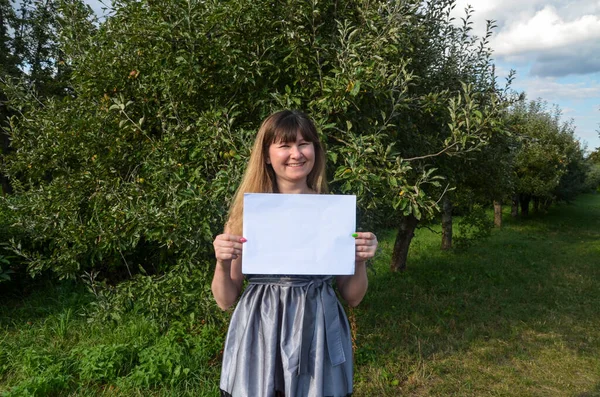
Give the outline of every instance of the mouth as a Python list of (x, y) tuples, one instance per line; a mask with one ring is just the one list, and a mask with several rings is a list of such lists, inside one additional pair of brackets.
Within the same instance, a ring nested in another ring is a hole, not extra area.
[(299, 163), (287, 163), (286, 166), (289, 167), (302, 167), (305, 163), (306, 162), (301, 162)]

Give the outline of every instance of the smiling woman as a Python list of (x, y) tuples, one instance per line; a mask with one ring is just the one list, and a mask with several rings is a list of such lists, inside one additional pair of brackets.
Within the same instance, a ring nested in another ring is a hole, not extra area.
[[(332, 286), (334, 277), (329, 275), (286, 275), (282, 276), (249, 274), (247, 278), (249, 283), (235, 309), (229, 329), (224, 351), (220, 385), (222, 396), (311, 397), (333, 396), (344, 397), (352, 394), (353, 386), (352, 345), (348, 320)], [(236, 301), (242, 290), (244, 277), (240, 266), (245, 238), (241, 236), (244, 193), (318, 194), (327, 192), (325, 177), (325, 156), (314, 124), (303, 112), (284, 110), (268, 117), (259, 129), (247, 169), (234, 201), (224, 233), (214, 239), (215, 256), (217, 260), (212, 286), (213, 295), (220, 308), (227, 309)], [(355, 233), (355, 274), (336, 277), (335, 281), (341, 297), (351, 306), (359, 305), (366, 292), (368, 283), (365, 262), (375, 254), (378, 239), (371, 233)]]
[(267, 164), (271, 165), (276, 176), (277, 185), (280, 192), (293, 193), (315, 193), (307, 186), (300, 186), (301, 191), (295, 191), (294, 187), (298, 182), (306, 179), (314, 166), (315, 158), (315, 150), (313, 142), (307, 142), (298, 131), (295, 141), (289, 142), (280, 141), (270, 145), (268, 152)]
[(242, 223), (243, 193), (312, 193), (319, 194), (328, 192), (325, 171), (325, 154), (316, 129), (312, 121), (302, 112), (291, 110), (285, 110), (274, 114), (265, 119), (258, 132), (247, 167), (231, 208), (227, 225), (234, 234), (242, 234)]

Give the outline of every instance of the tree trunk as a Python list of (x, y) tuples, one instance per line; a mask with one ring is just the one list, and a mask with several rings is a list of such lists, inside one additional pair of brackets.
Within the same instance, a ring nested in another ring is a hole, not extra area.
[(518, 194), (514, 194), (512, 198), (511, 212), (511, 216), (513, 217), (517, 217), (518, 215), (519, 198)]
[(552, 203), (552, 200), (546, 198), (542, 206), (543, 211), (544, 211), (546, 214), (549, 209)]
[(442, 200), (442, 241), (441, 250), (448, 250), (452, 248), (452, 207), (453, 209), (452, 203), (448, 195), (445, 195)]
[(403, 271), (406, 269), (406, 262), (410, 244), (414, 235), (414, 231), (419, 221), (412, 215), (401, 218), (400, 223), (395, 242), (390, 267), (392, 272)]
[(529, 215), (529, 204), (531, 200), (531, 196), (529, 195), (522, 194), (520, 197), (521, 215), (525, 217)]
[(539, 213), (540, 205), (540, 201), (539, 197), (534, 197), (533, 200), (533, 207), (534, 213)]
[(500, 200), (496, 201), (495, 199), (494, 204), (494, 223), (495, 227), (500, 228), (502, 227), (502, 201)]

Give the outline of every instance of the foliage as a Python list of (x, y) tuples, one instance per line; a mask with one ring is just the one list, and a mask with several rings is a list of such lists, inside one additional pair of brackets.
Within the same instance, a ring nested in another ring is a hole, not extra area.
[(11, 275), (15, 274), (13, 267), (17, 265), (14, 256), (9, 255), (9, 250), (6, 249), (6, 244), (12, 236), (11, 234), (12, 230), (10, 224), (10, 220), (8, 216), (8, 208), (4, 205), (5, 203), (0, 197), (0, 283), (6, 282), (11, 280)]
[[(198, 269), (204, 276), (212, 266), (211, 240), (223, 225), (227, 205), (237, 185), (260, 120), (275, 109), (292, 106), (307, 110), (316, 120), (328, 149), (333, 191), (357, 194), (363, 220), (376, 219), (368, 214), (377, 208), (381, 220), (403, 215), (430, 216), (436, 211), (443, 172), (430, 160), (439, 155), (459, 155), (483, 145), (497, 128), (498, 100), (488, 76), (492, 67), (486, 45), (469, 36), (469, 26), (454, 30), (449, 17), (450, 2), (432, 2), (424, 9), (418, 2), (299, 2), (295, 8), (246, 1), (142, 3), (128, 0), (114, 2), (112, 14), (96, 27), (88, 7), (76, 0), (58, 2), (56, 15), (58, 48), (69, 75), (69, 95), (62, 98), (40, 98), (38, 93), (8, 80), (4, 86), (16, 115), (11, 118), (9, 131), (14, 152), (5, 157), (6, 169), (16, 193), (11, 203), (16, 225), (31, 241), (15, 241), (11, 248), (26, 260), (32, 276), (49, 270), (65, 279), (97, 272), (96, 279), (109, 285), (137, 275), (138, 285), (165, 285), (159, 281), (166, 271)], [(458, 39), (468, 40), (450, 50), (446, 65), (438, 62), (449, 44)], [(462, 63), (449, 86), (442, 83), (456, 61)], [(433, 80), (429, 65), (440, 71)], [(207, 283), (207, 277), (195, 281)]]
[[(32, 375), (4, 395), (11, 396), (15, 396), (58, 395), (66, 389), (70, 378), (66, 373), (62, 363), (50, 364), (31, 373)], [(49, 357), (44, 355), (40, 356), (36, 356), (37, 352), (33, 351), (27, 355), (28, 358), (33, 359), (39, 358), (43, 359)], [(45, 352), (40, 353), (45, 355)]]
[(88, 347), (74, 350), (73, 354), (79, 358), (81, 364), (79, 376), (82, 381), (87, 382), (93, 381), (102, 382), (113, 381), (119, 377), (128, 373), (133, 365), (133, 361), (136, 357), (134, 348), (127, 344), (99, 344)]
[(210, 285), (211, 275), (203, 268), (184, 268), (176, 265), (172, 270), (158, 277), (152, 277), (141, 274), (134, 276), (129, 282), (125, 282), (112, 286), (101, 280), (97, 280), (98, 272), (93, 271), (84, 274), (83, 280), (96, 299), (91, 304), (88, 314), (89, 318), (103, 323), (108, 322), (119, 322), (132, 313), (139, 313), (161, 325), (161, 329), (167, 329), (172, 321), (178, 319), (190, 319), (201, 318), (203, 323), (216, 324), (221, 324), (225, 321), (223, 313), (215, 312), (211, 296)]
[(1, 254), (0, 255), (0, 283), (4, 282), (9, 281), (11, 280), (11, 276), (14, 272), (10, 267), (10, 263), (9, 258)]
[(186, 353), (186, 346), (180, 344), (188, 342), (185, 337), (185, 328), (179, 324), (175, 324), (168, 330), (170, 331), (155, 344), (143, 350), (139, 354), (139, 363), (131, 374), (130, 379), (131, 384), (140, 387), (146, 387), (155, 386), (164, 383), (169, 382), (173, 384), (189, 374), (190, 369), (181, 366), (182, 359)]
[(591, 152), (588, 157), (587, 157), (590, 162), (597, 165), (600, 165), (600, 148), (597, 148), (597, 149)]
[[(423, 14), (414, 15), (414, 26), (398, 29), (406, 32), (404, 47), (410, 49), (400, 55), (410, 58), (402, 87), (390, 87), (389, 91), (403, 93), (394, 102), (381, 99), (377, 109), (391, 109), (389, 115), (382, 111), (382, 117), (370, 120), (357, 129), (367, 135), (362, 138), (363, 145), (348, 145), (340, 149), (346, 164), (337, 167), (334, 182), (343, 183), (340, 189), (344, 192), (368, 190), (368, 194), (361, 198), (366, 208), (375, 208), (393, 219), (411, 214), (417, 218), (430, 217), (438, 210), (437, 203), (442, 192), (440, 180), (449, 176), (451, 169), (441, 158), (459, 156), (482, 147), (497, 130), (498, 114), (501, 107), (496, 90), (487, 44), (493, 25), (488, 25), (488, 34), (479, 42), (477, 37), (470, 35), (470, 15), (468, 10), (464, 27), (454, 27), (449, 15), (453, 2), (429, 2)], [(364, 105), (357, 103), (356, 108), (364, 109)]]
[(172, 322), (166, 329), (153, 320), (130, 313), (118, 324), (97, 322), (89, 323), (83, 315), (82, 308), (90, 299), (86, 290), (69, 282), (48, 284), (29, 295), (6, 300), (0, 311), (0, 323), (2, 331), (0, 337), (0, 394), (13, 396), (30, 395), (66, 395), (95, 394), (110, 390), (120, 395), (148, 394), (151, 389), (157, 388), (167, 395), (189, 395), (189, 387), (196, 391), (195, 395), (214, 396), (218, 371), (214, 364), (218, 362), (223, 343), (223, 329), (189, 317), (185, 323)]
[(559, 108), (547, 109), (547, 105), (539, 100), (527, 102), (522, 98), (521, 102), (517, 102), (512, 110), (511, 128), (519, 135), (521, 142), (515, 157), (514, 171), (516, 176), (515, 189), (519, 194), (546, 200), (570, 200), (583, 191), (586, 171), (584, 161), (584, 150), (574, 136), (574, 127), (571, 122), (560, 122), (561, 114)]
[(592, 191), (595, 190), (600, 192), (600, 164), (591, 164), (588, 171), (586, 175), (585, 185), (588, 191)]
[(458, 249), (466, 249), (474, 244), (490, 237), (494, 226), (493, 221), (490, 217), (488, 212), (482, 205), (476, 205), (462, 217), (457, 224), (458, 233), (454, 238), (455, 247)]
[[(411, 268), (405, 273), (391, 273), (388, 266), (394, 243), (394, 229), (379, 233), (381, 252), (374, 260), (375, 272), (370, 275), (369, 291), (361, 305), (352, 311), (357, 325), (354, 382), (356, 395), (416, 395), (445, 396), (449, 395), (508, 396), (535, 395), (541, 389), (550, 387), (559, 394), (580, 395), (597, 389), (600, 359), (596, 353), (600, 347), (599, 313), (596, 309), (600, 293), (594, 280), (598, 278), (597, 251), (600, 246), (600, 232), (597, 227), (600, 196), (592, 194), (578, 197), (575, 203), (554, 205), (546, 216), (529, 219), (507, 219), (502, 230), (495, 230), (485, 243), (475, 242), (468, 251), (439, 251), (439, 225), (418, 229), (410, 253)], [(27, 295), (4, 300), (0, 310), (0, 395), (31, 395), (37, 390), (50, 392), (39, 395), (188, 396), (218, 396), (220, 351), (223, 345), (224, 328), (203, 325), (198, 319), (174, 324), (164, 332), (155, 321), (129, 313), (119, 324), (86, 321), (80, 310), (90, 299), (85, 289), (68, 281), (48, 285)], [(70, 309), (73, 314), (63, 335), (58, 332), (58, 325)], [(162, 379), (161, 383), (148, 387), (143, 384), (146, 376), (150, 379)], [(167, 364), (174, 357), (181, 357), (174, 367)]]

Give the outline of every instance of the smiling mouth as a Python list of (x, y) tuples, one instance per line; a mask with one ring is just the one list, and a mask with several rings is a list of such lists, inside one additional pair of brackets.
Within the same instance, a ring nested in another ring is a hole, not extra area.
[(304, 165), (306, 163), (302, 162), (304, 163), (291, 163), (285, 164), (289, 167), (300, 167)]

